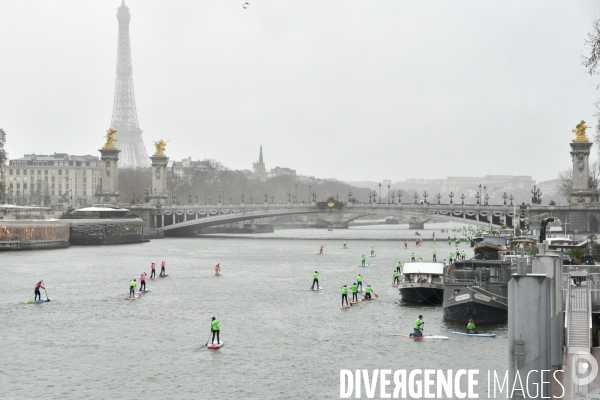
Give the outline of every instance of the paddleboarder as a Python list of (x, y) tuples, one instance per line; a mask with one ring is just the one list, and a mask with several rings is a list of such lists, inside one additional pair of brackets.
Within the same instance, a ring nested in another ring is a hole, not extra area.
[(366, 287), (365, 299), (370, 299), (368, 300), (372, 299), (371, 294), (371, 287), (372, 286), (368, 285)]
[(322, 255), (323, 253), (324, 246), (322, 245), (321, 244), (319, 254)]
[(407, 250), (408, 242), (406, 239), (404, 242), (405, 250), (406, 248)]
[(161, 269), (160, 276), (165, 276), (165, 261), (162, 261), (161, 265)]
[(358, 302), (358, 298), (357, 291), (358, 293), (357, 284), (355, 283), (353, 283), (351, 287), (352, 295), (352, 301), (354, 302)]
[(319, 275), (318, 271), (315, 271), (313, 275), (313, 282), (311, 288), (311, 290), (313, 290), (316, 283), (316, 288), (319, 289), (319, 283), (318, 279)]
[(465, 260), (466, 258), (466, 252), (463, 250), (461, 253), (462, 260)]
[(415, 260), (415, 254), (413, 253), (411, 253), (411, 261), (414, 262)]
[(218, 263), (215, 267), (215, 275), (220, 275), (220, 264)]
[(347, 289), (347, 285), (343, 285), (341, 289), (342, 289), (342, 308), (344, 305), (344, 300), (346, 301), (346, 305), (348, 306)]
[(468, 324), (467, 327), (467, 333), (472, 334), (476, 334), (478, 333), (473, 319), (470, 319)]
[(347, 249), (347, 243), (345, 240), (343, 243), (343, 248), (346, 249)]
[(144, 273), (141, 274), (140, 279), (140, 292), (144, 291), (146, 287), (145, 279), (146, 275), (145, 271)]
[(393, 285), (395, 285), (399, 284), (399, 274), (397, 268), (393, 273)]
[(129, 298), (133, 297), (131, 296), (135, 297), (135, 288), (137, 284), (136, 279), (133, 279), (130, 284), (130, 289)]
[(151, 274), (150, 278), (153, 279), (155, 278), (155, 271), (156, 265), (153, 261), (153, 263), (151, 263)]
[(414, 332), (409, 335), (409, 337), (421, 337), (423, 336), (422, 329), (424, 322), (422, 321), (423, 317), (424, 316), (420, 315), (419, 316), (415, 322), (414, 327)]
[(361, 291), (362, 291), (362, 282), (363, 278), (362, 275), (359, 274), (357, 278), (357, 286), (359, 286)]
[(437, 254), (435, 250), (433, 252), (433, 261), (437, 261), (437, 259), (436, 254)]
[(374, 251), (375, 253), (374, 248), (375, 247), (371, 247), (371, 251), (370, 255), (373, 256), (374, 256)]
[(402, 265), (400, 261), (397, 264), (396, 269), (398, 273), (401, 273), (402, 267)]
[(34, 293), (35, 294), (34, 301), (38, 300), (38, 297), (40, 301), (41, 299), (41, 297), (40, 288), (45, 289), (42, 284), (43, 281), (40, 281), (36, 283)]
[(362, 266), (365, 266), (365, 255), (362, 255), (362, 259), (361, 257), (362, 261)]
[(213, 315), (211, 323), (211, 327), (212, 337), (211, 344), (214, 344), (215, 335), (217, 338), (217, 344), (220, 344), (220, 335), (219, 337), (220, 331), (219, 322)]

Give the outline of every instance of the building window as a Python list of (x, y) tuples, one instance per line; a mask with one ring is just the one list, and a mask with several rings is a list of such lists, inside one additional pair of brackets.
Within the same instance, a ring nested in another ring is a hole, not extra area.
[(20, 169), (16, 169), (16, 175), (20, 175)]
[(83, 196), (86, 197), (87, 195), (87, 193), (84, 189), (83, 194)]
[(58, 171), (58, 175), (62, 175), (62, 169), (59, 169)]
[(13, 170), (11, 169), (9, 169), (9, 175), (13, 175)]
[(41, 170), (36, 171), (38, 172), (37, 175), (40, 176), (41, 174)]
[(55, 182), (55, 178), (53, 175), (52, 180), (53, 184)]
[(83, 183), (86, 183), (87, 178), (85, 177), (83, 177)]
[(46, 175), (48, 175), (48, 170), (44, 170), (44, 175), (48, 176)]

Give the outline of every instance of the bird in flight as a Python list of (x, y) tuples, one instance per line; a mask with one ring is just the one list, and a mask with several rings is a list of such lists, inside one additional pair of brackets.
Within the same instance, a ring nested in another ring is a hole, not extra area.
[(246, 2), (245, 4), (244, 2), (243, 8), (246, 9), (248, 5), (249, 7), (250, 3)]

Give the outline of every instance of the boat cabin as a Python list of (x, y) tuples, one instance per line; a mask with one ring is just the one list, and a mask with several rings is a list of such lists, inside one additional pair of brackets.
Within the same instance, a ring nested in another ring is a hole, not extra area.
[(403, 265), (402, 278), (402, 283), (436, 283), (441, 284), (444, 271), (444, 262), (408, 262)]

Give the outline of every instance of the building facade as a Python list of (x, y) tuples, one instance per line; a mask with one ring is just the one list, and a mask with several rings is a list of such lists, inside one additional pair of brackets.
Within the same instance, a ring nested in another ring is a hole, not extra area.
[(94, 196), (97, 185), (101, 183), (101, 162), (99, 158), (91, 155), (73, 156), (63, 153), (56, 153), (52, 155), (25, 154), (23, 158), (13, 159), (9, 161), (6, 173), (7, 182), (5, 196), (6, 202), (19, 205), (42, 205), (50, 203), (55, 204), (59, 202), (69, 203), (74, 206), (94, 203)]

